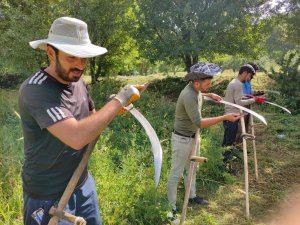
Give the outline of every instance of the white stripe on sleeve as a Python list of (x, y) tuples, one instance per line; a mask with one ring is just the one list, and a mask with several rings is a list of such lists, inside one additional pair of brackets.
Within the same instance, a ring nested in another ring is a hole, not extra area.
[(44, 77), (38, 81), (39, 86), (41, 84), (42, 84), (43, 81), (47, 79), (47, 76), (45, 74)]
[(48, 114), (52, 119), (55, 123), (57, 120), (50, 110), (51, 109), (48, 109), (46, 110)]
[(38, 84), (37, 83), (44, 75), (42, 72), (40, 75), (36, 77), (33, 81), (34, 84)]
[(50, 108), (51, 112), (53, 113), (57, 120), (61, 120), (62, 118), (58, 111), (57, 112), (55, 108)]
[(38, 74), (42, 73), (40, 71), (38, 72), (33, 76), (32, 77), (29, 82), (29, 84), (32, 84), (36, 77), (40, 75)]
[(59, 112), (62, 117), (62, 118), (66, 118), (66, 117), (64, 113), (59, 107), (55, 107), (55, 109)]

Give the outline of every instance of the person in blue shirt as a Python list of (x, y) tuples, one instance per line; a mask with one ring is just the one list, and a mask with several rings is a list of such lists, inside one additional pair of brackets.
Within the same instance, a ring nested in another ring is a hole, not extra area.
[[(252, 92), (251, 81), (245, 81), (247, 82), (243, 83), (243, 95), (248, 94), (252, 94)], [(253, 76), (251, 76), (251, 79), (253, 79)]]
[[(253, 79), (254, 75), (254, 73), (251, 77), (250, 81), (245, 81), (247, 82), (243, 83), (243, 95), (248, 94), (252, 94), (252, 90), (251, 81)], [(247, 64), (251, 65), (254, 69), (256, 73), (259, 69), (258, 65), (252, 62), (250, 62), (248, 63)]]

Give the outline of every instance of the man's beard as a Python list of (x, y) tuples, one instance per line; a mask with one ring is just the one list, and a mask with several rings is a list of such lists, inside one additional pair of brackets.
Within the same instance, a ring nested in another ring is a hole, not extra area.
[(76, 82), (81, 78), (79, 77), (69, 77), (68, 74), (70, 74), (73, 70), (74, 72), (77, 71), (81, 71), (83, 74), (84, 70), (81, 70), (77, 68), (72, 68), (68, 70), (70, 71), (67, 71), (62, 67), (58, 58), (59, 57), (57, 57), (55, 70), (58, 76), (63, 80), (67, 82)]

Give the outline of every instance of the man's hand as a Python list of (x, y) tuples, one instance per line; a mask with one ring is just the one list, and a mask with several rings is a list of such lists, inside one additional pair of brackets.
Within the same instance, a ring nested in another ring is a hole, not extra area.
[(204, 94), (202, 95), (207, 96), (211, 98), (216, 101), (221, 101), (222, 99), (222, 97), (216, 94), (212, 93), (206, 93), (208, 94)]
[(265, 102), (266, 98), (262, 97), (255, 97), (255, 102), (259, 104), (261, 104)]
[(254, 95), (250, 94), (245, 94), (244, 97), (249, 98), (254, 98)]
[(244, 96), (248, 98), (254, 98), (256, 103), (261, 104), (265, 102), (266, 100), (266, 98), (264, 97), (259, 97), (249, 94), (245, 94)]
[(241, 115), (237, 113), (232, 113), (224, 115), (225, 120), (229, 121), (234, 122), (239, 119), (240, 119)]
[(137, 87), (139, 86), (135, 85), (125, 85), (127, 86), (123, 87), (117, 95), (113, 96), (113, 98), (117, 99), (121, 104), (124, 108), (125, 107), (132, 103), (138, 99), (140, 98), (140, 94), (138, 89)]
[(253, 96), (260, 96), (266, 94), (266, 92), (264, 91), (257, 91), (253, 93)]

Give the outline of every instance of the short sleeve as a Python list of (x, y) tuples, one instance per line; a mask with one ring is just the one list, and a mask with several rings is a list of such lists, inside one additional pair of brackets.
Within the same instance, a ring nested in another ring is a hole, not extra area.
[(183, 98), (183, 103), (186, 111), (189, 117), (195, 126), (199, 127), (199, 126), (201, 119), (201, 104), (199, 101), (198, 97), (195, 94), (194, 96), (188, 95), (184, 95)]
[(68, 118), (72, 118), (73, 116), (69, 109), (64, 105), (63, 100), (58, 93), (50, 89), (45, 89), (41, 90), (39, 87), (29, 86), (23, 90), (20, 97), (21, 105), (27, 114), (31, 116), (38, 124), (41, 129), (43, 129), (60, 121), (64, 120)]

